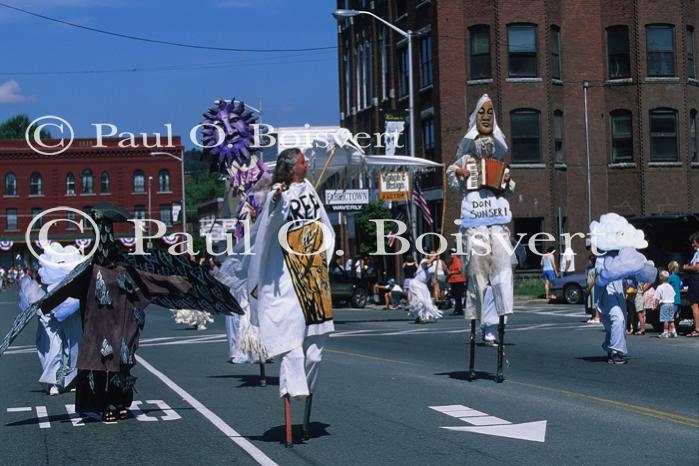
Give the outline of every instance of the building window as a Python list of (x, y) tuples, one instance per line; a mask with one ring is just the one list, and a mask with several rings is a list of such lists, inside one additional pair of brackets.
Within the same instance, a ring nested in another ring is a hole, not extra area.
[(407, 14), (408, 9), (407, 0), (396, 0), (395, 4), (396, 14), (396, 18), (400, 18), (402, 16)]
[(345, 71), (344, 81), (345, 103), (345, 115), (349, 115), (351, 108), (351, 94), (352, 90), (351, 81), (351, 65), (349, 47), (348, 41), (345, 41), (345, 50), (343, 59)]
[(31, 174), (30, 179), (30, 195), (34, 195), (38, 196), (43, 194), (42, 189), (42, 178), (40, 174), (35, 172)]
[(690, 156), (692, 162), (699, 162), (699, 144), (697, 132), (697, 110), (692, 109), (690, 113), (690, 128), (689, 132), (690, 144)]
[(364, 70), (364, 81), (365, 89), (364, 93), (365, 101), (365, 107), (371, 106), (374, 95), (373, 94), (373, 88), (374, 84), (373, 77), (373, 48), (371, 42), (367, 40), (364, 47), (364, 57), (365, 61)]
[(85, 169), (82, 173), (82, 194), (93, 194), (94, 192), (93, 177), (91, 169)]
[(171, 210), (171, 206), (167, 204), (164, 204), (159, 206), (160, 216), (160, 220), (167, 225), (172, 225)]
[(553, 113), (553, 124), (554, 146), (554, 163), (560, 164), (565, 163), (564, 153), (563, 130), (564, 127), (563, 122), (563, 111), (558, 110)]
[(10, 231), (18, 231), (17, 214), (17, 208), (6, 208), (6, 225), (5, 230)]
[(512, 145), (512, 163), (535, 163), (540, 162), (540, 112), (535, 110), (515, 110), (510, 113), (510, 122)]
[(168, 170), (160, 170), (158, 178), (158, 192), (171, 192), (170, 185), (170, 175)]
[(614, 110), (610, 115), (612, 142), (612, 153), (611, 159), (612, 163), (623, 163), (633, 162), (633, 139), (632, 116), (631, 111), (625, 110)]
[(667, 25), (646, 26), (647, 71), (648, 77), (675, 77), (674, 35), (674, 27)]
[(387, 30), (382, 27), (380, 35), (381, 63), (381, 94), (382, 100), (388, 99), (389, 95), (388, 91), (389, 75), (388, 60), (389, 48), (389, 44), (387, 38)]
[[(84, 213), (94, 218), (93, 213), (94, 207), (92, 206), (84, 206), (82, 210)], [(85, 230), (93, 230), (91, 222), (87, 221), (84, 221), (83, 225)]]
[(110, 179), (109, 175), (107, 171), (103, 171), (101, 174), (101, 193), (110, 193)]
[(68, 211), (66, 215), (66, 219), (68, 220), (66, 223), (66, 230), (77, 230), (77, 227), (75, 223), (72, 222), (76, 222), (76, 216), (75, 212)]
[(134, 218), (137, 219), (145, 219), (146, 217), (145, 206), (143, 205), (136, 205), (134, 208)]
[[(361, 78), (362, 60), (362, 48), (364, 47), (360, 44), (354, 51), (355, 75), (356, 104), (357, 109), (362, 108), (362, 82)], [(357, 36), (356, 43), (359, 43), (359, 38)]]
[(535, 25), (510, 25), (508, 28), (508, 53), (509, 77), (538, 77), (537, 54), (537, 34)]
[(428, 35), (429, 36), (423, 36), (420, 41), (420, 59), (421, 81), (421, 87), (425, 87), (431, 85), (433, 82), (433, 71), (432, 66), (433, 62), (432, 55), (432, 37)]
[(629, 34), (627, 26), (613, 26), (606, 29), (608, 61), (608, 75), (609, 79), (622, 79), (630, 77), (630, 64), (629, 41)]
[(691, 26), (687, 26), (687, 62), (688, 78), (692, 79), (696, 79), (695, 47), (694, 30)]
[(71, 196), (75, 195), (75, 179), (73, 174), (69, 172), (66, 176), (66, 195)]
[(554, 79), (561, 79), (561, 68), (560, 45), (560, 28), (557, 26), (551, 26), (551, 77)]
[(435, 147), (435, 137), (434, 118), (429, 118), (422, 121), (423, 130), (423, 147), (426, 154), (434, 151)]
[(399, 83), (400, 87), (400, 93), (401, 97), (408, 95), (409, 91), (409, 75), (408, 58), (408, 54), (407, 47), (404, 47), (399, 50), (400, 56)]
[(490, 33), (489, 26), (485, 25), (477, 25), (469, 28), (470, 46), (470, 79), (474, 80), (481, 79), (486, 79), (491, 77), (490, 42)]
[(13, 173), (7, 173), (5, 176), (5, 196), (17, 196), (17, 190), (16, 175)]
[(138, 170), (133, 173), (133, 193), (145, 193), (145, 179), (143, 171)]
[(678, 161), (677, 143), (677, 111), (670, 109), (657, 109), (650, 111), (650, 131), (651, 153), (651, 162), (674, 162)]
[(31, 215), (32, 219), (39, 217), (37, 221), (32, 225), (32, 229), (39, 229), (42, 225), (42, 218), (40, 215), (43, 209), (39, 208), (31, 208)]

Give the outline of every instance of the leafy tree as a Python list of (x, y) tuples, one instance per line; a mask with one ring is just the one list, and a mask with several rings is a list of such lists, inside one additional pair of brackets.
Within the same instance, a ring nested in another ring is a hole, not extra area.
[[(31, 125), (31, 120), (27, 114), (19, 114), (6, 120), (0, 124), (0, 139), (24, 139), (27, 128)], [(41, 130), (40, 135), (42, 139), (47, 139), (51, 138), (50, 132), (46, 130)]]
[[(363, 207), (358, 219), (361, 232), (360, 244), (359, 249), (360, 255), (368, 255), (377, 250), (377, 224), (370, 220), (375, 220), (388, 219), (392, 218), (389, 211), (383, 207), (383, 202), (379, 201), (375, 201), (368, 204)], [(383, 233), (385, 236), (388, 232), (384, 231)]]

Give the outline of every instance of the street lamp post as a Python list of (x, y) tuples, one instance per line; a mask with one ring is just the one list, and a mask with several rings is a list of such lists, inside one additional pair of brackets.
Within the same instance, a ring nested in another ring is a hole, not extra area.
[[(402, 36), (407, 40), (407, 50), (408, 58), (407, 65), (408, 69), (409, 123), (409, 156), (416, 156), (415, 149), (415, 122), (414, 99), (414, 75), (413, 64), (412, 39), (416, 34), (410, 30), (405, 31), (371, 12), (362, 10), (338, 9), (331, 14), (339, 21), (341, 18), (352, 17), (362, 14), (369, 15)], [(410, 199), (411, 211), (410, 209), (411, 219), (411, 232), (413, 237), (413, 241), (417, 242), (416, 206)]]
[(585, 142), (586, 163), (587, 175), (588, 221), (588, 225), (592, 222), (591, 189), (591, 167), (589, 147), (589, 135), (588, 112), (588, 96), (589, 82), (585, 80), (583, 84), (584, 94), (584, 120)]
[(181, 202), (182, 209), (181, 213), (182, 217), (182, 224), (183, 232), (186, 233), (187, 232), (186, 223), (186, 204), (185, 197), (184, 157), (184, 151), (183, 149), (180, 157), (177, 156), (168, 152), (157, 151), (149, 153), (151, 156), (164, 155), (168, 156), (180, 162), (181, 170), (181, 186), (182, 204)]

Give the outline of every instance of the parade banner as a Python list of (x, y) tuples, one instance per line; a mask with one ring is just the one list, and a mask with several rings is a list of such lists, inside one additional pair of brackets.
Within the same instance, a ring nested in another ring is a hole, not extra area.
[(409, 199), (409, 194), (411, 191), (411, 185), (409, 172), (404, 171), (394, 171), (390, 172), (381, 172), (378, 179), (379, 197), (383, 202), (406, 201)]
[(369, 191), (366, 189), (357, 189), (337, 190), (327, 189), (325, 192), (325, 205), (334, 211), (359, 211), (365, 205), (369, 204)]
[(396, 151), (400, 155), (406, 155), (405, 140), (406, 112), (392, 110), (384, 112), (384, 117), (385, 131), (384, 135), (385, 155), (396, 155)]

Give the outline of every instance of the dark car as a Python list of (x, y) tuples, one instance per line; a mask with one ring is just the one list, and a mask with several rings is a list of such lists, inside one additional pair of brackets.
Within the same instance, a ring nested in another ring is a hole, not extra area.
[(582, 304), (584, 301), (584, 291), (586, 287), (586, 276), (583, 274), (571, 274), (554, 279), (551, 284), (551, 290), (552, 294), (559, 296), (568, 304)]
[[(639, 217), (632, 217), (627, 220), (637, 228), (643, 230), (649, 246), (641, 252), (657, 266), (666, 269), (670, 261), (676, 261), (681, 265), (689, 263), (693, 251), (688, 241), (690, 235), (699, 230), (699, 215), (673, 214), (664, 214)], [(680, 319), (692, 319), (692, 313), (686, 297), (686, 288), (682, 288), (681, 292)], [(657, 329), (662, 327), (658, 318), (658, 312), (656, 311), (647, 316), (647, 321)], [(686, 283), (684, 271), (680, 270), (679, 274), (682, 281)]]
[(330, 277), (331, 293), (333, 304), (342, 302), (349, 303), (352, 307), (359, 308), (365, 308), (368, 299), (367, 282), (363, 280), (348, 276), (331, 274)]

